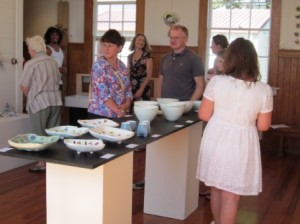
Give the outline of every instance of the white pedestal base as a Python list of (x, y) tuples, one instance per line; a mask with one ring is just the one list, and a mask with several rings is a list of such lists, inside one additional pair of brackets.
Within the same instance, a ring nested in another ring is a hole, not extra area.
[(47, 163), (47, 175), (46, 179), (47, 183), (46, 190), (47, 188), (47, 224), (118, 224), (131, 224), (132, 216), (132, 198), (133, 152), (131, 152), (93, 170), (69, 166)]
[(146, 156), (145, 185), (144, 208), (145, 213), (183, 220), (189, 215), (198, 207), (199, 189), (199, 182), (196, 178), (196, 171), (200, 141), (202, 137), (202, 121), (187, 128), (181, 130), (165, 137), (152, 143), (147, 145)]

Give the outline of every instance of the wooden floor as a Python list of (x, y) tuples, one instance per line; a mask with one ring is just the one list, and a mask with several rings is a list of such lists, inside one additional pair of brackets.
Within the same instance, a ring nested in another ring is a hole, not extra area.
[[(262, 151), (263, 175), (263, 193), (255, 197), (242, 197), (239, 210), (237, 224), (300, 224), (300, 156), (287, 156), (283, 158), (279, 157), (275, 153), (268, 151)], [(0, 224), (46, 224), (46, 219), (45, 179), (45, 174), (36, 174), (28, 172), (28, 166), (25, 166), (0, 174)], [(208, 224), (212, 219), (209, 203), (204, 197), (199, 197), (199, 208), (183, 221), (148, 215), (143, 213), (143, 190), (133, 191), (133, 224)], [(134, 181), (144, 177), (144, 170), (145, 152), (134, 152)]]

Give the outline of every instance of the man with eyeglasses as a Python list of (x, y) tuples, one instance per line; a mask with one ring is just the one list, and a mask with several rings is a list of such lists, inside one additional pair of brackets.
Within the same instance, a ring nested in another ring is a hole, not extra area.
[(157, 96), (164, 98), (174, 98), (178, 99), (182, 101), (189, 100), (199, 100), (202, 96), (204, 89), (205, 84), (204, 79), (204, 67), (201, 58), (193, 52), (186, 46), (188, 39), (188, 30), (185, 26), (179, 25), (172, 25), (169, 31), (170, 45), (172, 50), (164, 56), (161, 62), (160, 67), (160, 71), (158, 85), (158, 91)]

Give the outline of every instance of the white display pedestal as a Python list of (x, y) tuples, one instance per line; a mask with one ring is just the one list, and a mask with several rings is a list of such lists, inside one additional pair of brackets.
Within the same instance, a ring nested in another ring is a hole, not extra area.
[(130, 152), (99, 167), (94, 169), (88, 169), (50, 163), (47, 163), (46, 188), (47, 206), (47, 224), (57, 224), (61, 223), (68, 224), (132, 224), (132, 192), (133, 170), (133, 152)]
[(145, 185), (144, 208), (144, 213), (183, 220), (195, 210), (198, 208), (199, 188), (199, 180), (196, 179), (196, 172), (200, 142), (202, 137), (202, 121), (167, 136), (147, 145), (146, 154)]

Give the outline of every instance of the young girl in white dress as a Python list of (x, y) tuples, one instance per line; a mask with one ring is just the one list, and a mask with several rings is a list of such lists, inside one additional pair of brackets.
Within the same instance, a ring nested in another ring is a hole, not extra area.
[(256, 50), (251, 42), (243, 38), (237, 38), (230, 45), (225, 54), (223, 67), (225, 75), (214, 76), (208, 84), (205, 90), (203, 99), (199, 109), (199, 118), (204, 121), (209, 121), (204, 131), (203, 137), (200, 148), (197, 172), (197, 178), (211, 188), (211, 209), (216, 224), (234, 224), (236, 218), (239, 200), (241, 195), (258, 195), (262, 190), (261, 158), (258, 131), (267, 131), (271, 123), (271, 114), (273, 107), (273, 99), (272, 90), (270, 86), (259, 81), (260, 77), (258, 61)]

